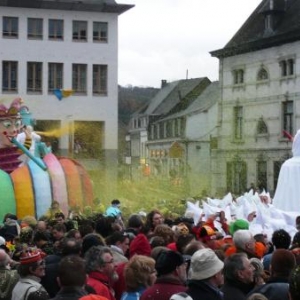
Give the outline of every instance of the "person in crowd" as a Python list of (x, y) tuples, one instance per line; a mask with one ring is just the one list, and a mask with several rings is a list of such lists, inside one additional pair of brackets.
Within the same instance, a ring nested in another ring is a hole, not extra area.
[(6, 241), (10, 241), (12, 242), (15, 237), (19, 236), (21, 230), (19, 224), (17, 220), (17, 216), (13, 214), (9, 213), (7, 213), (4, 217), (3, 221), (4, 227), (3, 225), (0, 229), (0, 236), (2, 236)]
[(157, 271), (157, 279), (154, 285), (147, 288), (141, 296), (141, 300), (152, 300), (156, 299), (165, 300), (169, 300), (172, 295), (181, 292), (185, 292), (187, 288), (185, 286), (187, 278), (186, 268), (186, 264), (181, 254), (171, 250), (166, 251), (162, 251), (158, 257), (156, 263), (155, 267)]
[(248, 293), (253, 289), (254, 285), (253, 280), (254, 272), (254, 268), (251, 264), (246, 254), (244, 253), (235, 253), (226, 258), (224, 264), (224, 268), (223, 272), (224, 276), (224, 285), (220, 288), (224, 295), (224, 300), (231, 300), (235, 299), (242, 300), (246, 300)]
[[(286, 230), (282, 229), (278, 229), (273, 232), (271, 240), (275, 249), (289, 249), (291, 242), (291, 237), (289, 233)], [(267, 271), (269, 271), (270, 264), (272, 256), (272, 253), (268, 254), (263, 257), (263, 261), (264, 269)]]
[(145, 289), (151, 286), (155, 283), (157, 276), (156, 277), (155, 261), (154, 259), (146, 256), (140, 255), (134, 255), (125, 266), (124, 274), (126, 287), (126, 291), (122, 295), (121, 300), (139, 300), (141, 296)]
[(0, 249), (0, 281), (1, 279), (0, 288), (0, 299), (3, 300), (11, 300), (12, 295), (12, 291), (19, 279), (19, 276), (17, 270), (11, 270), (10, 265), (10, 258), (8, 254), (2, 249)]
[(218, 258), (212, 249), (207, 248), (205, 249), (201, 249), (195, 252), (191, 259), (190, 277), (188, 283), (188, 289), (186, 293), (191, 296), (193, 300), (199, 300), (203, 299), (208, 300), (222, 300), (223, 298), (222, 294), (219, 289), (223, 285), (224, 281), (223, 272), (224, 263)]
[(41, 250), (48, 255), (54, 253), (53, 245), (49, 239), (49, 237), (46, 231), (39, 231), (39, 230), (35, 232), (33, 239), (33, 243)]
[(62, 210), (60, 208), (59, 202), (55, 200), (54, 200), (51, 205), (50, 207), (45, 214), (45, 218), (46, 216), (48, 220), (55, 220), (55, 214), (58, 213), (62, 213)]
[(255, 286), (260, 286), (264, 284), (268, 277), (264, 270), (263, 265), (260, 259), (256, 258), (251, 258), (250, 261), (251, 264), (254, 268), (254, 272), (253, 279)]
[(289, 280), (289, 290), (290, 300), (296, 300), (300, 299), (300, 266), (297, 266), (291, 273)]
[(108, 216), (114, 217), (117, 218), (121, 216), (121, 209), (120, 211), (121, 202), (117, 199), (115, 199), (111, 201), (111, 206), (109, 206), (106, 210), (105, 215)]
[(106, 246), (105, 240), (103, 238), (100, 234), (94, 233), (90, 233), (86, 235), (85, 235), (83, 239), (82, 240), (82, 256), (84, 257), (86, 252), (93, 246)]
[(289, 250), (283, 249), (279, 249), (274, 251), (271, 259), (270, 270), (271, 274), (270, 278), (266, 282), (266, 284), (257, 287), (250, 293), (259, 293), (264, 295), (269, 300), (289, 300), (289, 287), (288, 283), (289, 277), (292, 271), (296, 265), (296, 261), (294, 256)]
[(83, 259), (77, 255), (69, 255), (61, 259), (58, 268), (58, 276), (57, 278), (60, 289), (56, 296), (51, 300), (67, 300), (71, 299), (76, 300), (88, 294), (84, 287), (85, 287), (86, 277), (85, 264)]
[(233, 238), (233, 240), (234, 246), (229, 248), (225, 251), (226, 256), (228, 256), (233, 253), (244, 253), (246, 254), (248, 258), (256, 257), (255, 248), (255, 241), (252, 233), (248, 230), (238, 230), (234, 233)]
[(300, 265), (300, 233), (299, 231), (294, 235), (293, 239), (292, 244), (290, 248), (291, 252), (295, 255), (297, 265)]
[(129, 237), (127, 233), (123, 232), (116, 231), (105, 239), (106, 243), (111, 249), (113, 256), (114, 260), (117, 264), (123, 262), (127, 262), (128, 260), (126, 256), (128, 255), (129, 245), (130, 242)]
[(80, 232), (78, 229), (73, 229), (69, 230), (66, 234), (66, 237), (69, 238), (73, 238), (81, 241), (82, 239)]
[(164, 219), (162, 214), (157, 210), (156, 209), (151, 211), (147, 214), (146, 219), (145, 227), (146, 227), (148, 231), (148, 235), (151, 237), (154, 231), (156, 226), (164, 223)]
[(19, 280), (13, 289), (12, 294), (12, 300), (27, 300), (29, 295), (32, 293), (37, 293), (40, 291), (46, 291), (43, 287), (40, 282), (42, 277), (45, 275), (45, 263), (42, 257), (40, 252), (33, 248), (29, 248), (21, 254), (20, 261), (20, 265), (18, 271), (20, 276)]
[(53, 242), (54, 252), (55, 252), (59, 253), (61, 250), (61, 245), (60, 245), (64, 237), (67, 230), (66, 229), (65, 225), (61, 223), (58, 223), (54, 225), (52, 229), (52, 233), (54, 244)]
[(164, 243), (163, 247), (173, 242), (174, 240), (174, 232), (172, 229), (172, 228), (165, 224), (160, 224), (156, 226), (154, 230), (152, 239), (155, 237), (160, 237), (163, 239)]
[(58, 271), (58, 267), (60, 262), (63, 257), (70, 255), (75, 255), (80, 256), (81, 252), (81, 244), (79, 240), (64, 238), (61, 243), (61, 253), (56, 253), (52, 255), (48, 255), (45, 257), (46, 269), (45, 275), (42, 279), (41, 282), (44, 287), (50, 296), (50, 297), (54, 297), (56, 295), (60, 288), (57, 281)]
[(141, 230), (144, 225), (142, 218), (142, 216), (138, 214), (133, 214), (128, 217), (127, 227), (125, 228), (125, 232), (129, 235), (131, 241)]
[(57, 223), (58, 224), (64, 224), (65, 222), (65, 214), (64, 216), (63, 212), (56, 212), (54, 216), (55, 220)]
[(86, 253), (84, 257), (86, 265), (86, 271), (88, 275), (87, 284), (95, 290), (96, 294), (102, 296), (106, 297), (110, 300), (115, 300), (114, 294), (115, 293), (112, 287), (112, 283), (118, 279), (118, 276), (115, 269), (116, 267), (113, 257), (113, 255), (109, 247), (103, 246), (92, 246)]

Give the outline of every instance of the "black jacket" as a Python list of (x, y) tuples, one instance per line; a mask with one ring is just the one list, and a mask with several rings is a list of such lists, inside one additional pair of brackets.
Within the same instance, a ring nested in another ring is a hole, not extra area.
[(221, 290), (224, 294), (224, 300), (245, 300), (247, 299), (247, 295), (253, 288), (253, 284), (246, 284), (242, 282), (238, 281), (231, 281), (227, 280), (222, 287)]
[(186, 293), (191, 296), (193, 300), (204, 300), (202, 299), (209, 300), (223, 300), (223, 293), (219, 290), (216, 288), (214, 288), (208, 284), (208, 283), (203, 280), (190, 280), (188, 283), (188, 289)]
[(50, 300), (77, 300), (86, 295), (87, 295), (87, 293), (83, 288), (79, 287), (62, 287), (55, 297)]
[(284, 278), (274, 277), (272, 277), (266, 282), (267, 283), (257, 287), (249, 293), (248, 297), (249, 296), (254, 293), (259, 293), (264, 295), (269, 300), (289, 300), (289, 287), (288, 280)]

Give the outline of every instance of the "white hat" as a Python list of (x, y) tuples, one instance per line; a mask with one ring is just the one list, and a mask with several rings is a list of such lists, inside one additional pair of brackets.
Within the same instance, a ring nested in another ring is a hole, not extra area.
[(181, 292), (176, 294), (175, 294), (170, 297), (170, 300), (192, 300), (191, 295), (190, 297), (187, 293), (183, 292)]
[(1, 235), (0, 238), (0, 245), (5, 245), (6, 241)]
[(191, 260), (191, 275), (190, 279), (199, 280), (201, 280), (209, 278), (213, 276), (222, 270), (224, 266), (224, 264), (217, 256), (214, 251), (209, 248), (204, 248), (206, 249), (201, 249), (195, 252), (192, 257)]

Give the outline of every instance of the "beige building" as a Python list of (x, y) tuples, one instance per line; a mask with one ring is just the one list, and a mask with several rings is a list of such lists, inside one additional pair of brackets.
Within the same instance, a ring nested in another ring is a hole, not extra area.
[(227, 190), (238, 194), (244, 191), (252, 185), (269, 190), (272, 194), (276, 187), (278, 175), (282, 162), (291, 155), (291, 142), (287, 137), (287, 133), (294, 135), (300, 127), (300, 35), (298, 17), (300, 10), (300, 2), (293, 0), (264, 0), (251, 15), (224, 48), (211, 52), (212, 56), (219, 58), (219, 67), (221, 95), (219, 104), (218, 121), (218, 148), (212, 151), (212, 192), (222, 196)]

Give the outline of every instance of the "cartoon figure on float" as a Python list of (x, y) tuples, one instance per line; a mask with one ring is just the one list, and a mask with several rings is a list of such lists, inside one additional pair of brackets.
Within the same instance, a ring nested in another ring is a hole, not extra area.
[(44, 144), (40, 142), (40, 136), (34, 133), (30, 123), (32, 120), (28, 107), (24, 106), (21, 98), (16, 98), (8, 108), (4, 104), (0, 104), (0, 222), (6, 213), (12, 213), (21, 218), (27, 215), (31, 215), (38, 218), (46, 213), (54, 200), (58, 202), (64, 214), (68, 214), (69, 207), (73, 207), (78, 206), (82, 208), (87, 205), (91, 205), (93, 198), (93, 191), (91, 181), (84, 167), (74, 160), (67, 158), (59, 158), (50, 152), (48, 147)]

